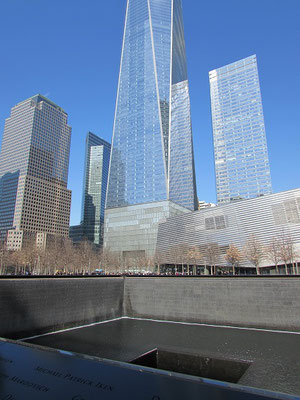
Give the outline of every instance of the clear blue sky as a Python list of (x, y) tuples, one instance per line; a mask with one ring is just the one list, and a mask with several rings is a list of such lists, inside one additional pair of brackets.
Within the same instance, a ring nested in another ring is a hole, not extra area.
[[(0, 5), (0, 140), (3, 132), (5, 118), (9, 117), (11, 106), (37, 93), (46, 95), (69, 113), (69, 123), (73, 129), (70, 162), (69, 187), (72, 191), (72, 205), (71, 224), (78, 223), (80, 219), (85, 133), (90, 130), (107, 140), (111, 140), (125, 12), (126, 0), (1, 0)], [(197, 185), (199, 199), (215, 202), (215, 187), (208, 71), (257, 53), (274, 192), (299, 187), (300, 115), (300, 0), (183, 0), (185, 31), (191, 98)]]

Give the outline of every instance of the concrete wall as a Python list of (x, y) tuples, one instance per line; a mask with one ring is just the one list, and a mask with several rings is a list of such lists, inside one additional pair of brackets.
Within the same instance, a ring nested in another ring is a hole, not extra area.
[(18, 338), (49, 331), (120, 317), (122, 312), (123, 296), (123, 277), (99, 279), (91, 278), (69, 278), (57, 279), (53, 278), (33, 279), (10, 279), (0, 280), (0, 337)]
[(299, 308), (300, 300), (300, 277), (284, 278), (243, 278), (187, 278), (158, 278), (154, 277), (138, 278), (107, 277), (103, 278), (0, 279), (0, 337), (19, 338), (41, 333), (124, 316), (164, 320), (264, 328), (273, 329), (300, 331), (300, 318)]
[(193, 322), (274, 329), (300, 331), (300, 315), (299, 311), (300, 297), (300, 278), (200, 278), (177, 278), (125, 278), (124, 303), (124, 315), (131, 317), (149, 318), (163, 320)]

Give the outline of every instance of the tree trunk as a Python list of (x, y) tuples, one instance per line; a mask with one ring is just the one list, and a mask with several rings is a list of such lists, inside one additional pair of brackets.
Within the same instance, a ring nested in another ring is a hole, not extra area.
[(297, 263), (293, 263), (294, 275), (297, 275)]
[(286, 262), (285, 264), (285, 272), (287, 276), (288, 274), (288, 268)]
[(279, 275), (279, 271), (278, 264), (275, 264), (276, 270), (276, 274)]

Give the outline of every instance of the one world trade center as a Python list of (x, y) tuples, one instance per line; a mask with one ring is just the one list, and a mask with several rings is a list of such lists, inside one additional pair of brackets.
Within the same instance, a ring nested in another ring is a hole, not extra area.
[[(126, 223), (126, 214), (131, 215), (130, 220), (136, 219), (136, 229), (144, 224), (142, 219), (148, 204), (163, 202), (163, 204), (157, 204), (159, 216), (155, 210), (155, 204), (150, 205), (154, 215), (148, 214), (149, 229), (154, 228), (149, 219), (156, 221), (179, 212), (197, 209), (197, 201), (193, 149), (189, 93), (181, 0), (128, 0), (126, 14), (113, 133), (111, 158), (106, 206), (106, 217), (105, 236), (106, 246), (111, 247), (112, 242), (117, 239), (117, 231), (123, 235)], [(144, 251), (136, 244), (135, 251)], [(135, 250), (128, 244), (128, 252)], [(125, 245), (119, 250), (124, 252)], [(133, 235), (132, 229), (127, 230)]]

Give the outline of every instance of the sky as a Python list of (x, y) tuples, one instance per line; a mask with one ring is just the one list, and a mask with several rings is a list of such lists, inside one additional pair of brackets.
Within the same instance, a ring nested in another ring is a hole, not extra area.
[[(126, 0), (1, 0), (0, 5), (0, 137), (1, 141), (5, 121), (14, 105), (38, 93), (46, 96), (68, 112), (72, 133), (68, 186), (72, 191), (71, 225), (80, 223), (85, 138), (87, 131), (91, 131), (105, 139), (111, 141), (125, 15)], [(183, 7), (192, 114), (196, 176), (199, 199), (216, 203), (212, 133), (208, 72), (214, 69), (254, 54), (257, 56), (274, 193), (299, 187), (300, 111), (300, 0), (182, 0)]]

